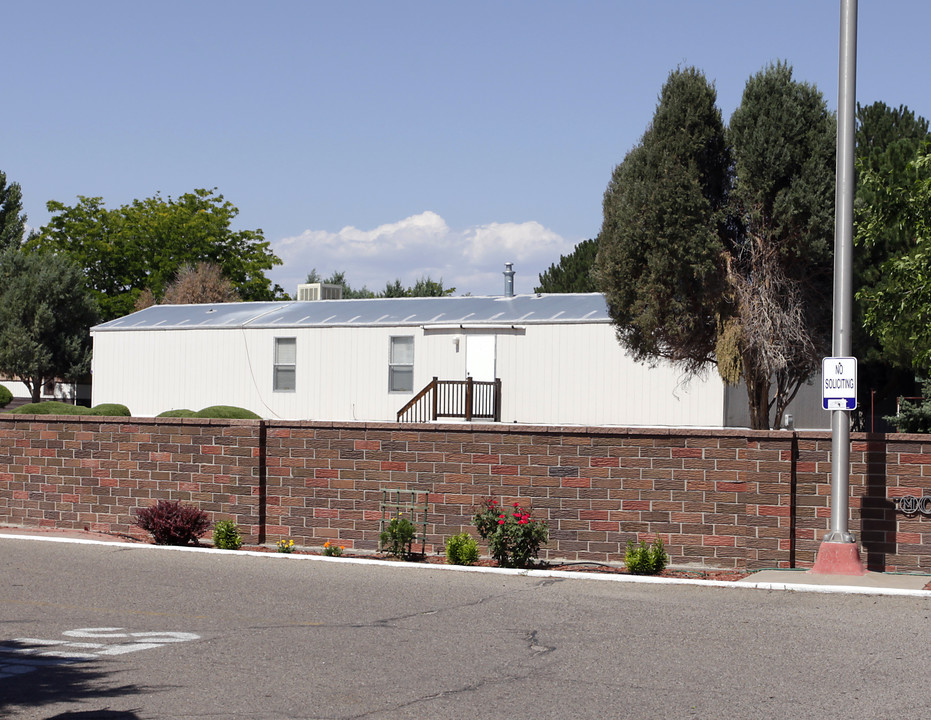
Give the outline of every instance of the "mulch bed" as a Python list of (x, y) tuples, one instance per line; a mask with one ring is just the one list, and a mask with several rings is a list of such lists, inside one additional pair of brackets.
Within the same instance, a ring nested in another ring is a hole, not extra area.
[[(716, 569), (665, 569), (656, 577), (728, 581), (737, 581), (754, 574), (753, 571), (747, 571)], [(630, 574), (624, 567), (594, 562), (582, 562), (561, 563), (541, 561), (534, 568), (557, 571), (587, 572), (609, 574)], [(117, 540), (122, 542), (143, 543), (149, 542), (127, 534), (117, 533), (86, 532), (81, 534), (98, 539)], [(21, 530), (28, 532), (53, 535), (74, 532), (51, 528), (36, 528), (28, 529), (0, 526), (5, 529), (13, 531)], [(365, 554), (344, 552), (342, 557), (363, 559), (398, 560), (392, 556), (385, 554)], [(432, 555), (430, 556), (414, 558), (414, 562), (423, 562), (429, 564), (446, 564), (445, 555)], [(278, 552), (276, 547), (252, 545), (243, 545), (242, 550), (274, 553)], [(488, 558), (481, 558), (475, 565), (486, 567), (497, 567), (496, 563)], [(304, 550), (294, 550), (293, 555), (321, 555), (324, 553)], [(208, 547), (212, 544), (202, 538), (202, 547)], [(923, 589), (931, 592), (931, 581)]]
[[(754, 573), (746, 571), (710, 569), (701, 570), (665, 569), (655, 577), (732, 581), (740, 580)], [(630, 574), (625, 568), (602, 563), (590, 562), (553, 563), (542, 561), (535, 565), (534, 569), (558, 571), (585, 572), (608, 574)], [(359, 554), (344, 551), (341, 557), (360, 559), (375, 559), (389, 561), (401, 561), (399, 559), (387, 554)], [(416, 556), (407, 562), (447, 565), (445, 555), (431, 555), (427, 556)], [(278, 552), (275, 547), (243, 545), (242, 550), (274, 553)], [(497, 567), (497, 563), (489, 558), (481, 558), (474, 565), (482, 567)], [(296, 550), (291, 554), (300, 555), (321, 555), (324, 553), (304, 550)]]

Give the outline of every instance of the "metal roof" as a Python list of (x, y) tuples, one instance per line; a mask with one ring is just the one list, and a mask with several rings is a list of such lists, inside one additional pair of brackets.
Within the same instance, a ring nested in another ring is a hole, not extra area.
[(610, 322), (605, 301), (600, 293), (584, 294), (542, 294), (507, 297), (482, 297), (474, 296), (417, 298), (396, 298), (203, 304), (195, 305), (155, 305), (135, 313), (95, 326), (92, 332), (143, 330), (365, 326), (433, 326), (437, 327), (523, 325), (529, 324)]

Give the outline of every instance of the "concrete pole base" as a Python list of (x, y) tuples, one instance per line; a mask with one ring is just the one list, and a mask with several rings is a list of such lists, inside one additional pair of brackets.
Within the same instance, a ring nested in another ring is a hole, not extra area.
[(826, 541), (821, 543), (814, 566), (808, 572), (812, 574), (862, 576), (867, 572), (861, 560), (858, 545), (852, 542), (832, 542)]

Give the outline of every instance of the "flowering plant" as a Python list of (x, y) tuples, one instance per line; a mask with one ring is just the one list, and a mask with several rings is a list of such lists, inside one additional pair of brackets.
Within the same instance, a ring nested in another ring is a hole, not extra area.
[(488, 544), (489, 552), (501, 567), (528, 567), (538, 554), (540, 546), (548, 541), (548, 528), (545, 521), (532, 519), (532, 510), (525, 510), (519, 502), (513, 503), (512, 507), (505, 509), (494, 498), (485, 498), (478, 512), (474, 515), (473, 520), (479, 534)]
[(277, 551), (280, 553), (292, 553), (294, 550), (294, 543), (293, 539), (280, 539), (277, 543)]
[(339, 557), (343, 555), (344, 546), (338, 546), (333, 544), (329, 541), (325, 541), (323, 548), (323, 555), (330, 557)]

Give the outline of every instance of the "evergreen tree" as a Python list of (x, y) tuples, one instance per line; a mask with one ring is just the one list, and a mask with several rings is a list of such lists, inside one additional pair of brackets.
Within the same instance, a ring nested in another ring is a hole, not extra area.
[(672, 72), (663, 88), (653, 120), (640, 142), (615, 170), (604, 197), (604, 217), (595, 268), (596, 282), (605, 295), (621, 341), (638, 360), (666, 358), (694, 374), (713, 362), (727, 383), (746, 382), (752, 428), (778, 427), (786, 405), (818, 365), (829, 332), (833, 214), (834, 120), (816, 88), (793, 80), (790, 67), (779, 62), (751, 77), (726, 135), (712, 85), (694, 68)]
[(79, 268), (64, 257), (14, 248), (10, 248), (0, 253), (0, 374), (21, 380), (29, 389), (33, 402), (39, 402), (43, 383), (49, 380), (76, 381), (90, 370), (91, 344), (89, 329), (97, 320), (97, 307), (86, 289), (84, 278)]
[(739, 370), (747, 385), (752, 427), (762, 428), (779, 427), (784, 410), (798, 390), (818, 368), (822, 357), (830, 353), (832, 294), (836, 123), (821, 93), (812, 85), (795, 81), (787, 63), (775, 63), (748, 79), (740, 105), (731, 118), (727, 136), (733, 149), (735, 178), (731, 200), (739, 232), (728, 262), (730, 283), (737, 311), (722, 337), (717, 354), (722, 376), (733, 383)]
[(588, 239), (579, 243), (570, 254), (560, 256), (559, 262), (551, 265), (545, 272), (539, 275), (539, 284), (533, 291), (537, 293), (588, 293), (597, 291), (592, 274), (599, 243), (594, 239)]
[(598, 240), (595, 281), (604, 294), (621, 343), (639, 360), (667, 359), (695, 373), (713, 360), (718, 327), (731, 310), (726, 300), (726, 265), (723, 258), (729, 240), (725, 212), (728, 192), (730, 159), (714, 88), (700, 71), (690, 68), (671, 73), (662, 90), (652, 124), (621, 164), (616, 167), (603, 199), (604, 221)]
[(407, 297), (433, 297), (450, 296), (455, 292), (455, 288), (444, 288), (442, 280), (434, 281), (428, 276), (422, 276), (413, 286), (405, 288), (399, 278), (392, 282), (387, 283), (384, 291), (379, 293), (372, 292), (365, 286), (359, 290), (353, 289), (346, 280), (346, 273), (342, 271), (336, 271), (328, 278), (323, 280), (315, 267), (308, 275), (306, 281), (308, 283), (318, 283), (333, 284), (341, 286), (343, 299), (375, 298), (380, 297), (390, 298)]
[(26, 215), (22, 213), (22, 196), (21, 189), (18, 183), (7, 184), (6, 174), (0, 171), (0, 252), (8, 248), (18, 247), (22, 244), (25, 231)]

